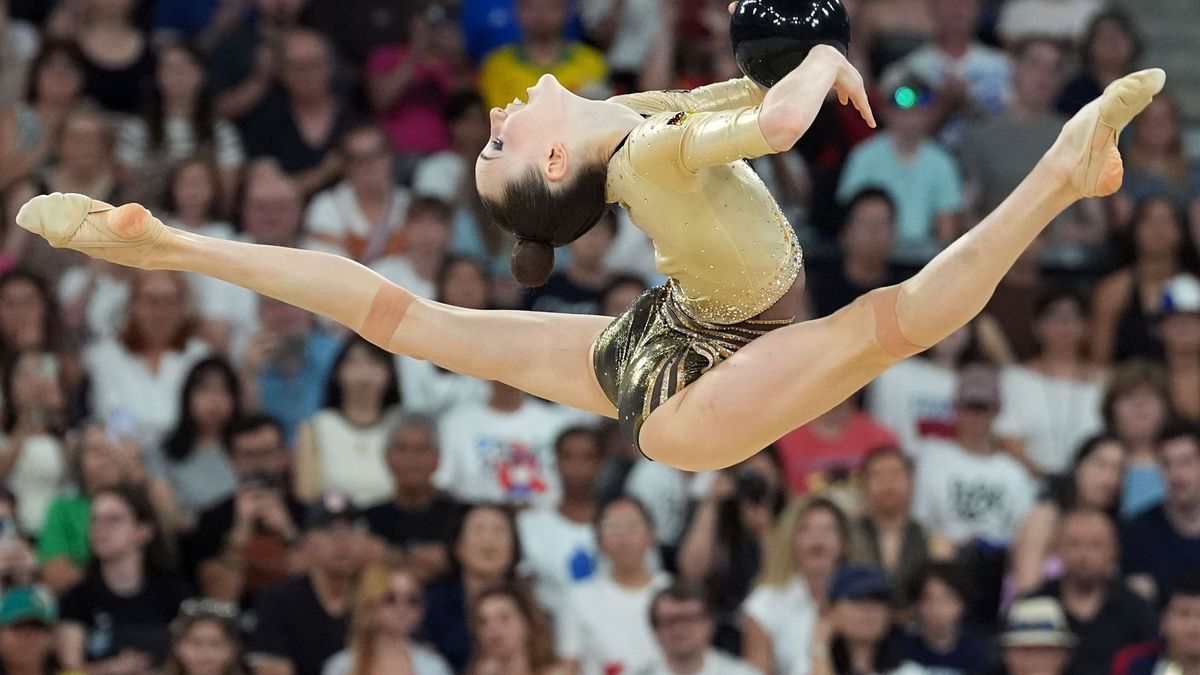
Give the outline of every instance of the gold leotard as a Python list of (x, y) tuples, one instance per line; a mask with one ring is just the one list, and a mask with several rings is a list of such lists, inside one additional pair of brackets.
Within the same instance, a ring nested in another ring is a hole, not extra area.
[(599, 336), (593, 348), (593, 362), (601, 387), (618, 410), (622, 430), (636, 448), (639, 427), (655, 407), (758, 336), (792, 321), (753, 319), (776, 303), (791, 287), (802, 266), (802, 254), (793, 230), (760, 179), (742, 159), (774, 153), (759, 128), (758, 113), (764, 91), (745, 78), (680, 92), (646, 92), (611, 99), (649, 117), (631, 132), (608, 164), (607, 199), (626, 208), (634, 224), (654, 241), (657, 269), (671, 279), (666, 285), (648, 290)]

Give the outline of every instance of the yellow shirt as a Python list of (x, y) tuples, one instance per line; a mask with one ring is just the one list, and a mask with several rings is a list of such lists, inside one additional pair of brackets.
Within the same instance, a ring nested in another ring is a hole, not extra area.
[(607, 197), (627, 210), (633, 223), (654, 241), (657, 267), (662, 274), (674, 278), (677, 301), (695, 318), (713, 323), (730, 324), (750, 319), (771, 307), (791, 287), (803, 263), (795, 232), (756, 173), (742, 159), (774, 153), (758, 126), (758, 111), (765, 91), (744, 78), (681, 92), (648, 92), (609, 99), (650, 117), (632, 131), (608, 164)]
[(555, 76), (562, 85), (573, 92), (579, 93), (588, 86), (603, 83), (607, 74), (607, 66), (602, 53), (589, 46), (579, 43), (572, 43), (567, 46), (559, 61), (547, 66), (530, 61), (522, 48), (515, 44), (497, 49), (485, 58), (479, 73), (479, 90), (488, 107), (503, 107), (516, 98), (526, 99), (526, 88), (532, 87), (543, 74), (549, 73)]

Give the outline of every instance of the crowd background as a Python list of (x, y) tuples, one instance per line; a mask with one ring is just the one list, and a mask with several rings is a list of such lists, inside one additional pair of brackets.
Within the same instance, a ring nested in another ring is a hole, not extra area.
[[(923, 354), (896, 365), (859, 394), (734, 468), (691, 475), (638, 456), (611, 423), (379, 349), (316, 316), (208, 278), (131, 270), (52, 248), (14, 225), (15, 210), (32, 195), (55, 190), (147, 204), (171, 226), (211, 236), (333, 252), (356, 259), (417, 294), (459, 306), (616, 315), (658, 278), (651, 243), (617, 210), (565, 250), (545, 287), (525, 291), (508, 274), (509, 237), (486, 220), (473, 187), (474, 158), (490, 139), (488, 109), (512, 101), (546, 71), (583, 96), (694, 86), (736, 77), (723, 0), (0, 0), (0, 663), (1, 673), (338, 675), (387, 673), (501, 675), (1008, 673), (1015, 675), (1200, 672), (1200, 164), (1187, 152), (1188, 118), (1168, 88), (1121, 137), (1127, 178), (1117, 195), (1082, 203), (1059, 218), (1004, 280), (982, 317)], [(901, 279), (992, 209), (1033, 165), (1067, 117), (1143, 60), (1140, 21), (1096, 0), (845, 0), (854, 30), (850, 56), (868, 82), (880, 130), (829, 99), (796, 149), (752, 162), (792, 221), (807, 250), (807, 318), (829, 315), (861, 293)]]

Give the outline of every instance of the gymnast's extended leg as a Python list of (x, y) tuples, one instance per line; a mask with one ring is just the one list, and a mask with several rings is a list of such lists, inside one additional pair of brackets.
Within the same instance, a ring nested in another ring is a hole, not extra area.
[(1024, 181), (997, 209), (910, 279), (899, 285), (871, 292), (830, 317), (789, 326), (760, 337), (655, 409), (644, 422), (638, 440), (648, 456), (683, 469), (705, 470), (734, 464), (842, 401), (895, 362), (931, 346), (976, 316), (1019, 255), (1057, 214), (1080, 198), (1113, 193), (1119, 186), (1122, 172), (1116, 141), (1117, 134), (1163, 86), (1164, 72), (1150, 69), (1120, 79), (1067, 123), (1057, 141)]

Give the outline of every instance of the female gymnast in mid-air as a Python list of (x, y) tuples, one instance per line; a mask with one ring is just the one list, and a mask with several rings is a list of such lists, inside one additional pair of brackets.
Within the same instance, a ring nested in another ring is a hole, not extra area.
[(891, 365), (934, 344), (976, 316), (1020, 253), (1058, 213), (1079, 199), (1113, 193), (1123, 178), (1116, 136), (1163, 86), (1163, 70), (1145, 70), (1117, 80), (1072, 119), (1030, 174), (996, 210), (900, 285), (872, 291), (830, 317), (793, 324), (803, 280), (801, 253), (792, 229), (771, 196), (743, 159), (786, 151), (807, 131), (830, 88), (874, 125), (861, 77), (837, 49), (819, 45), (799, 66), (767, 91), (743, 78), (684, 92), (648, 92), (595, 101), (579, 98), (545, 75), (521, 102), (490, 111), (492, 138), (476, 160), (477, 189), (493, 219), (517, 236), (512, 271), (526, 286), (542, 284), (553, 262), (553, 247), (569, 243), (593, 226), (609, 203), (618, 203), (654, 242), (658, 268), (670, 281), (645, 293), (618, 318), (456, 308), (417, 297), (357, 263), (330, 254), (213, 239), (166, 227), (137, 203), (116, 207), (74, 193), (37, 196), (21, 209), (17, 223), (57, 246), (138, 268), (179, 270), (210, 275), (336, 320), (379, 346), (479, 379), (499, 380), (539, 397), (618, 419), (629, 440), (649, 457), (685, 470), (707, 470), (733, 465), (845, 399)]

